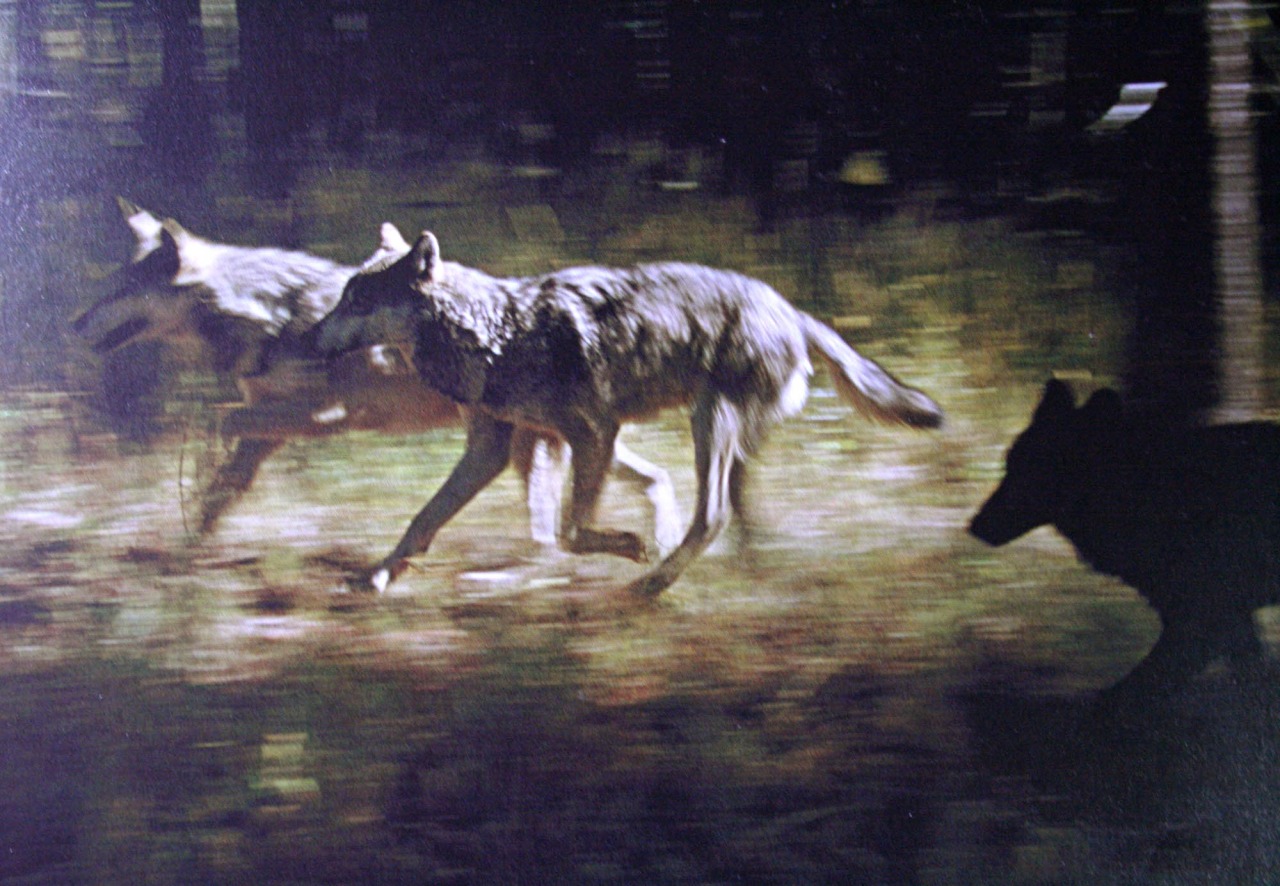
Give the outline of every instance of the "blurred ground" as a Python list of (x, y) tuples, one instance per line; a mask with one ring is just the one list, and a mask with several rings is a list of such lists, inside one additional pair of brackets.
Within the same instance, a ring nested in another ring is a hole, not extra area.
[[(289, 217), (300, 244), (351, 261), (369, 248), (380, 217), (439, 233), (447, 256), (500, 273), (530, 273), (574, 261), (659, 257), (703, 261), (755, 274), (839, 326), (855, 345), (940, 401), (950, 422), (936, 435), (878, 428), (849, 415), (821, 377), (804, 415), (779, 429), (761, 456), (750, 497), (765, 533), (750, 558), (736, 555), (732, 530), (651, 608), (630, 604), (617, 591), (639, 568), (610, 558), (549, 555), (531, 546), (517, 481), (508, 473), (441, 533), (430, 553), (381, 599), (345, 592), (343, 583), (385, 553), (461, 451), (461, 431), (400, 438), (361, 434), (289, 445), (209, 539), (190, 537), (200, 485), (223, 450), (209, 433), (210, 383), (181, 377), (164, 393), (158, 432), (144, 445), (110, 428), (88, 357), (75, 357), (66, 390), (8, 390), (0, 417), (0, 876), (15, 882), (1195, 883), (1269, 881), (1280, 875), (1276, 723), (1280, 681), (1239, 684), (1215, 669), (1169, 708), (1101, 722), (1087, 703), (1140, 659), (1155, 637), (1155, 617), (1128, 588), (1090, 573), (1059, 538), (1042, 530), (997, 553), (967, 538), (964, 524), (999, 478), (1004, 447), (1025, 422), (1050, 371), (1063, 371), (1087, 389), (1115, 378), (1125, 309), (1085, 247), (1020, 234), (1009, 221), (935, 219), (926, 200), (877, 221), (795, 219), (759, 235), (741, 204), (699, 196), (606, 209), (596, 183), (578, 202), (554, 206), (562, 235), (541, 243), (519, 237), (526, 216), (485, 201), (480, 168), (424, 186), (331, 171), (301, 190)], [(692, 501), (691, 451), (683, 415), (625, 431), (633, 449), (672, 470), (684, 508)], [(241, 242), (275, 242), (245, 202), (191, 227)], [(643, 526), (645, 510), (626, 490), (612, 490), (602, 510), (614, 526)]]

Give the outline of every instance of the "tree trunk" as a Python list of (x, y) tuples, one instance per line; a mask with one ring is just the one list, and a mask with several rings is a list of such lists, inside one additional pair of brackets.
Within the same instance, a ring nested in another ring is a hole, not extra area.
[(1214, 259), (1219, 326), (1218, 397), (1212, 418), (1218, 422), (1254, 419), (1262, 404), (1262, 303), (1254, 128), (1249, 105), (1251, 72), (1248, 33), (1249, 3), (1236, 0), (1208, 0), (1207, 19), (1209, 42), (1209, 120), (1214, 146), (1212, 177), (1215, 240)]

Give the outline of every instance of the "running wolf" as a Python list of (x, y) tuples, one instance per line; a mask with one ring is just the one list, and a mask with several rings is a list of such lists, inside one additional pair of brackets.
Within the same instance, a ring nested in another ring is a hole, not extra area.
[(1174, 690), (1223, 654), (1237, 668), (1256, 665), (1264, 654), (1251, 617), (1255, 609), (1280, 602), (1280, 426), (1259, 422), (1177, 430), (1145, 426), (1126, 414), (1117, 394), (1100, 389), (1079, 409), (1068, 384), (1051, 380), (1029, 424), (1008, 450), (1006, 477), (972, 520), (969, 532), (989, 545), (1002, 545), (1039, 526), (1052, 525), (1074, 545), (1084, 561), (1100, 572), (1114, 575), (1138, 590), (1158, 613), (1163, 627), (1157, 643), (1141, 663), (1108, 692), (1113, 697)]
[[(359, 429), (406, 433), (462, 423), (457, 404), (428, 387), (412, 372), (396, 363), (394, 352), (373, 348), (327, 366), (310, 354), (301, 336), (339, 301), (344, 285), (357, 269), (302, 252), (228, 245), (196, 236), (171, 219), (161, 219), (121, 197), (116, 200), (136, 242), (131, 260), (120, 272), (118, 286), (74, 321), (74, 328), (101, 354), (147, 340), (160, 340), (176, 347), (203, 352), (219, 371), (233, 373), (247, 405), (229, 414), (222, 423), (223, 436), (237, 439), (233, 454), (220, 468), (203, 498), (200, 531), (210, 531), (223, 512), (250, 486), (262, 462), (290, 439)], [(566, 460), (561, 440), (529, 431), (514, 438), (510, 455), (527, 486), (532, 535), (545, 545), (556, 542)], [(645, 490), (654, 506), (655, 534), (660, 551), (672, 548), (679, 539), (680, 525), (669, 475), (618, 443), (614, 453), (617, 474)]]
[(666, 589), (725, 526), (731, 508), (740, 514), (748, 460), (772, 423), (801, 410), (807, 395), (811, 349), (827, 362), (840, 392), (859, 410), (877, 419), (924, 428), (939, 426), (943, 413), (928, 396), (904, 385), (847, 346), (835, 331), (796, 309), (764, 283), (738, 274), (690, 264), (663, 263), (620, 269), (581, 267), (530, 278), (502, 279), (442, 259), (435, 235), (425, 231), (409, 249), (394, 229), (384, 225), (384, 245), (348, 283), (341, 301), (309, 334), (319, 352), (331, 357), (382, 343), (405, 352), (425, 382), (473, 411), (465, 453), (443, 486), (415, 518), (403, 538), (370, 578), (380, 591), (406, 567), (407, 558), (425, 551), (438, 530), (502, 469), (509, 438), (517, 427), (553, 432), (570, 443), (573, 474), (565, 544), (573, 552), (626, 550), (631, 533), (592, 528), (603, 475), (620, 424), (649, 418), (666, 407), (690, 405), (698, 488), (694, 519), (682, 542), (655, 569), (629, 585), (631, 593), (649, 597)]

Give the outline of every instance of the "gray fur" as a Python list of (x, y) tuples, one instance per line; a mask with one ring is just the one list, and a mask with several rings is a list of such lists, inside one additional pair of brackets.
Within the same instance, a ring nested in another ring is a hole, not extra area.
[(219, 255), (201, 284), (212, 307), (221, 313), (258, 320), (270, 335), (278, 336), (286, 332), (300, 335), (326, 315), (338, 301), (345, 285), (356, 269), (302, 252), (218, 245)]
[(404, 568), (406, 558), (426, 550), (436, 531), (486, 483), (496, 441), (516, 427), (550, 430), (570, 442), (574, 477), (567, 540), (573, 550), (627, 549), (627, 533), (590, 529), (607, 453), (622, 422), (643, 420), (670, 406), (691, 406), (699, 486), (694, 522), (678, 549), (630, 589), (645, 595), (660, 594), (721, 530), (745, 483), (746, 463), (771, 424), (801, 409), (812, 368), (807, 355), (812, 349), (828, 363), (840, 389), (858, 408), (876, 417), (918, 427), (937, 427), (942, 411), (923, 393), (906, 387), (760, 281), (736, 273), (689, 264), (661, 263), (623, 269), (581, 267), (530, 278), (499, 278), (441, 259), (436, 238), (426, 231), (408, 252), (380, 256), (350, 280), (341, 302), (313, 331), (319, 352), (334, 355), (388, 341), (410, 347), (417, 370), (425, 382), (488, 420), (474, 423), (466, 455), (440, 493), (424, 509), (373, 578), (382, 587)]
[(121, 212), (132, 210), (127, 220), (136, 238), (134, 258), (118, 275), (118, 286), (74, 321), (74, 329), (102, 353), (150, 340), (198, 344), (206, 348), (217, 367), (242, 375), (263, 370), (264, 352), (276, 339), (298, 337), (336, 305), (345, 284), (357, 269), (303, 252), (222, 244), (195, 236), (171, 219), (157, 220), (150, 213), (124, 201)]

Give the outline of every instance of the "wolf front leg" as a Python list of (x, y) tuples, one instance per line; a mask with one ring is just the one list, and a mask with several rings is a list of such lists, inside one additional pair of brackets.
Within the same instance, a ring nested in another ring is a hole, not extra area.
[(618, 428), (616, 424), (603, 427), (591, 426), (586, 422), (574, 420), (563, 429), (571, 447), (572, 481), (569, 517), (564, 534), (566, 548), (573, 553), (606, 553), (641, 562), (647, 559), (644, 543), (638, 535), (628, 531), (594, 528), (597, 506), (607, 471), (613, 462)]
[(259, 439), (239, 439), (230, 459), (218, 468), (217, 473), (202, 497), (200, 532), (204, 534), (212, 531), (223, 512), (239, 498), (252, 483), (261, 464), (284, 444), (285, 440)]
[(391, 554), (385, 558), (369, 579), (371, 585), (379, 594), (406, 569), (408, 558), (426, 551), (437, 532), (479, 492), (495, 479), (508, 464), (513, 426), (474, 411), (469, 417), (466, 447), (463, 455), (443, 485), (416, 516)]
[(620, 440), (615, 440), (612, 469), (618, 477), (640, 488), (650, 501), (653, 509), (654, 536), (660, 553), (664, 555), (674, 549), (681, 539), (683, 527), (679, 514), (673, 484), (667, 471), (643, 458), (628, 448)]
[(1225, 654), (1231, 658), (1233, 667), (1250, 660), (1256, 661), (1263, 651), (1254, 629), (1250, 613), (1228, 612), (1190, 615), (1161, 613), (1162, 631), (1156, 643), (1144, 659), (1116, 684), (1100, 693), (1099, 702), (1104, 706), (1140, 705), (1144, 701), (1169, 697), (1178, 691), (1215, 659)]

